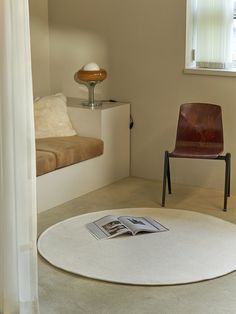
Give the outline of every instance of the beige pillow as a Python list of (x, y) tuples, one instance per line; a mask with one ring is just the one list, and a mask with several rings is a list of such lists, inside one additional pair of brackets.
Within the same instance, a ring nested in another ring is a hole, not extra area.
[(36, 138), (58, 137), (65, 136), (70, 136), (78, 134), (73, 128), (67, 112), (66, 97), (62, 94), (57, 94), (50, 96), (46, 96), (36, 100), (34, 103), (35, 127)]

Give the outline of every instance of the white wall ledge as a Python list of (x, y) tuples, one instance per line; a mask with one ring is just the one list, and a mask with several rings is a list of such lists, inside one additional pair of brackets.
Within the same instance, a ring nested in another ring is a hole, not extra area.
[(214, 69), (192, 68), (185, 68), (184, 71), (185, 74), (201, 75), (218, 76), (236, 77), (236, 69), (230, 70), (232, 69), (227, 70), (223, 69), (223, 70), (218, 69)]

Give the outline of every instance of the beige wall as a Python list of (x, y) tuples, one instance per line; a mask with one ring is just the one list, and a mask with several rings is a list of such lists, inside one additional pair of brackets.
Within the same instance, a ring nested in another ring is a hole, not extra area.
[[(185, 46), (185, 0), (128, 0), (124, 1), (106, 0), (66, 0), (49, 0), (49, 13), (51, 52), (51, 82), (53, 91), (63, 90), (67, 95), (80, 97), (87, 94), (73, 82), (73, 73), (88, 61), (95, 61), (108, 69), (109, 76), (107, 80), (99, 86), (99, 96), (108, 97), (131, 102), (134, 121), (134, 126), (131, 137), (132, 175), (148, 178), (162, 180), (163, 160), (164, 149), (170, 150), (174, 147), (176, 127), (179, 107), (181, 103), (193, 101), (211, 102), (221, 104), (223, 109), (223, 113), (225, 136), (225, 150), (232, 152), (232, 175), (235, 171), (234, 158), (236, 151), (234, 140), (236, 133), (235, 119), (236, 115), (236, 96), (235, 92), (236, 78), (193, 75), (183, 74)], [(221, 188), (224, 180), (224, 163), (219, 161), (211, 161), (185, 160), (173, 160), (173, 181), (188, 184)], [(233, 189), (235, 190), (235, 180), (233, 175)]]
[[(100, 5), (94, 1), (49, 0), (49, 7), (50, 33), (50, 45), (51, 53), (50, 57), (51, 75), (51, 82), (52, 92), (56, 92), (61, 91), (68, 95), (75, 97), (83, 98), (87, 99), (88, 95), (87, 87), (80, 85), (74, 81), (74, 75), (85, 63), (94, 62), (104, 68), (110, 73), (110, 48), (100, 13), (96, 17), (96, 21), (94, 18), (94, 4), (100, 11)], [(109, 94), (109, 88), (108, 84), (109, 80), (105, 80), (104, 82), (96, 86), (95, 93), (97, 99), (107, 99)]]
[(49, 55), (49, 41), (48, 18), (48, 0), (29, 0), (30, 10), (30, 20), (31, 42), (32, 66), (34, 97), (50, 94), (50, 78)]
[[(221, 104), (223, 108), (225, 139), (225, 150), (232, 152), (232, 174), (234, 170), (234, 157), (236, 150), (234, 139), (236, 128), (234, 121), (236, 114), (236, 96), (235, 92), (236, 78), (192, 75), (183, 74), (185, 47), (185, 0), (162, 0), (158, 1), (152, 0), (145, 1), (145, 7), (142, 0), (128, 0), (125, 4), (117, 2), (113, 5), (114, 19), (110, 46), (112, 47), (111, 90), (112, 97), (131, 100), (135, 126), (132, 132), (132, 173), (137, 176), (162, 180), (163, 152), (174, 148), (178, 111), (181, 103), (194, 101), (211, 102)], [(189, 184), (221, 188), (224, 180), (224, 162), (220, 161), (178, 160), (174, 159), (172, 163), (173, 181)], [(233, 189), (235, 189), (235, 180), (233, 175)]]

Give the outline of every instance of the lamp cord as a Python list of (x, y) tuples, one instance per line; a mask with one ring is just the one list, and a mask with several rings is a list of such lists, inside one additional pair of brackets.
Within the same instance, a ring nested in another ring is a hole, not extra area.
[[(132, 115), (130, 113), (130, 123), (129, 128), (132, 129), (134, 125), (134, 123)], [(107, 101), (109, 102), (113, 102), (114, 103), (118, 101), (111, 99)]]

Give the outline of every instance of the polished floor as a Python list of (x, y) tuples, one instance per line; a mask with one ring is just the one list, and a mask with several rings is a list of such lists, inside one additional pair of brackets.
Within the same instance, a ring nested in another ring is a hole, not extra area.
[[(236, 272), (216, 279), (197, 283), (184, 285), (147, 287), (114, 284), (85, 278), (64, 272), (55, 268), (39, 257), (39, 287), (40, 309), (42, 314), (142, 314), (176, 314), (236, 314)], [(38, 232), (40, 233), (52, 224), (70, 217), (94, 211), (116, 208), (137, 207), (160, 207), (161, 191), (161, 183), (154, 181), (131, 177), (90, 193), (42, 213), (38, 217)], [(207, 189), (178, 185), (173, 185), (173, 195), (167, 195), (166, 206), (170, 208), (192, 210), (218, 217), (236, 224), (236, 195), (231, 196), (228, 202), (228, 212), (222, 212), (223, 200), (223, 192)]]

